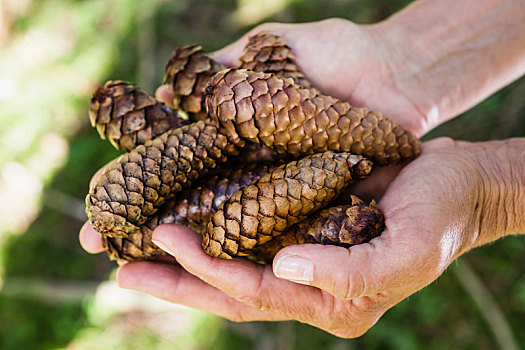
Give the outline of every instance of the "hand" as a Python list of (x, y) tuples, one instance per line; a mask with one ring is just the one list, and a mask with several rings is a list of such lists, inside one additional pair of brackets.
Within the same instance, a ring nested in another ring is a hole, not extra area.
[[(119, 268), (116, 278), (120, 286), (141, 291), (173, 302), (203, 309), (236, 321), (294, 319), (317, 327), (341, 337), (356, 337), (367, 331), (387, 309), (434, 281), (455, 258), (475, 246), (489, 242), (506, 233), (515, 233), (524, 228), (523, 213), (518, 221), (509, 217), (494, 219), (493, 212), (512, 212), (498, 207), (510, 193), (502, 193), (500, 184), (487, 176), (505, 167), (505, 160), (497, 158), (507, 146), (502, 142), (475, 144), (456, 142), (446, 138), (424, 143), (422, 155), (403, 169), (392, 183), (379, 204), (385, 215), (386, 230), (380, 236), (367, 243), (347, 249), (333, 246), (309, 245), (290, 246), (281, 250), (275, 258), (273, 266), (263, 266), (239, 259), (223, 260), (207, 256), (202, 251), (199, 237), (188, 229), (173, 225), (160, 225), (154, 233), (154, 240), (180, 264), (153, 262), (129, 263)], [(523, 139), (516, 149), (523, 149)], [(518, 198), (507, 198), (509, 202)]]
[[(302, 24), (290, 24), (268, 23), (256, 27), (236, 42), (212, 54), (213, 58), (226, 66), (236, 66), (249, 37), (261, 31), (268, 31), (281, 35), (290, 46), (296, 57), (298, 66), (314, 86), (326, 94), (334, 96), (358, 106), (364, 106), (385, 114), (419, 136), (428, 131), (425, 127), (426, 121), (418, 102), (410, 99), (410, 91), (405, 90), (406, 71), (411, 68), (416, 71), (416, 63), (410, 63), (410, 56), (404, 57), (404, 46), (386, 41), (391, 39), (377, 26), (361, 26), (344, 19), (330, 19), (325, 21)], [(170, 105), (173, 98), (172, 92), (168, 86), (162, 86), (157, 92), (157, 98)]]

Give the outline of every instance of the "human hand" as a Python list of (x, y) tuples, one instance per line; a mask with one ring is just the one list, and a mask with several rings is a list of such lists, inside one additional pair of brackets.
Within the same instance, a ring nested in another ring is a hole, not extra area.
[[(358, 25), (344, 19), (330, 19), (324, 21), (302, 24), (266, 23), (255, 28), (234, 43), (212, 54), (214, 59), (226, 66), (236, 66), (249, 37), (263, 31), (268, 31), (282, 36), (292, 49), (299, 68), (314, 85), (324, 93), (352, 103), (357, 106), (364, 106), (385, 114), (419, 136), (426, 132), (424, 117), (419, 108), (418, 103), (408, 98), (407, 91), (402, 90), (397, 80), (397, 73), (411, 65), (406, 59), (393, 59), (398, 55), (402, 55), (404, 47), (386, 41), (391, 39), (380, 31), (377, 26)], [(169, 105), (173, 99), (173, 93), (166, 84), (157, 90), (157, 98)]]
[[(225, 260), (209, 257), (203, 253), (198, 236), (186, 228), (173, 225), (158, 226), (153, 237), (157, 244), (174, 257), (180, 265), (158, 262), (133, 262), (120, 267), (117, 274), (117, 281), (122, 287), (138, 290), (173, 302), (203, 309), (236, 321), (294, 319), (317, 327), (342, 337), (356, 337), (367, 331), (386, 310), (436, 279), (455, 258), (474, 247), (491, 241), (503, 234), (522, 232), (525, 228), (524, 209), (514, 205), (523, 202), (523, 191), (514, 191), (523, 186), (523, 180), (516, 181), (507, 168), (515, 164), (510, 155), (521, 157), (525, 140), (476, 144), (439, 139), (424, 144), (422, 155), (403, 169), (392, 183), (379, 204), (384, 213), (386, 228), (382, 235), (365, 244), (354, 246), (348, 249), (334, 246), (308, 245), (291, 246), (281, 250), (275, 258), (273, 266), (263, 266), (239, 259)], [(519, 164), (516, 174), (523, 174), (523, 165)]]

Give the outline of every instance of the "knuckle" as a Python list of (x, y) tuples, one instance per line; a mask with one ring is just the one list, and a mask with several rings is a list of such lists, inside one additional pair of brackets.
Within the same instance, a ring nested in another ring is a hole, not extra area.
[(255, 308), (261, 310), (264, 308), (261, 299), (259, 298), (255, 295), (247, 294), (243, 294), (243, 295), (236, 298), (239, 301)]
[(340, 301), (337, 307), (334, 308), (334, 313), (330, 315), (328, 322), (326, 322), (329, 332), (341, 338), (356, 338), (361, 336), (367, 332), (377, 321), (385, 311), (384, 309), (372, 303), (367, 302), (359, 306), (351, 301)]
[(336, 25), (340, 25), (344, 23), (347, 23), (348, 21), (344, 19), (337, 17), (331, 17), (333, 18), (329, 18), (322, 21), (323, 22), (327, 24)]
[(241, 323), (249, 321), (244, 313), (238, 310), (237, 309), (234, 313), (224, 316), (224, 318), (225, 318), (229, 321), (237, 323)]
[(275, 22), (269, 22), (261, 24), (258, 25), (249, 32), (249, 36), (256, 35), (254, 34), (260, 33), (266, 31), (273, 31), (280, 26), (282, 26), (282, 24)]
[(348, 26), (351, 22), (348, 20), (341, 18), (333, 17), (335, 18), (331, 18), (323, 20), (322, 23), (328, 27), (330, 27), (336, 29), (342, 29), (348, 27)]
[(260, 274), (257, 282), (253, 288), (248, 289), (237, 298), (240, 301), (259, 310), (266, 311), (271, 309), (269, 299), (271, 292), (269, 293), (266, 287), (266, 271)]
[(341, 338), (350, 339), (361, 337), (363, 335), (371, 328), (369, 327), (367, 328), (356, 328), (337, 330), (333, 331), (332, 333), (336, 336)]
[(365, 279), (363, 275), (359, 269), (351, 273), (345, 273), (343, 278), (341, 280), (341, 285), (338, 289), (336, 297), (346, 300), (362, 296), (364, 293), (366, 284)]
[(431, 140), (429, 143), (433, 146), (440, 148), (452, 147), (453, 146), (456, 144), (456, 141), (450, 137), (446, 136), (444, 136)]

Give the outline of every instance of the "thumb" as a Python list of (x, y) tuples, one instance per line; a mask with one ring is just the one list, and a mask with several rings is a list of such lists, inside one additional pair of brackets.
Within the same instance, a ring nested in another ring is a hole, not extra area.
[(273, 263), (273, 273), (279, 278), (317, 287), (340, 299), (351, 299), (366, 296), (370, 296), (395, 289), (408, 287), (419, 263), (419, 257), (415, 256), (418, 250), (408, 244), (399, 244), (391, 240), (386, 231), (380, 236), (367, 243), (358, 245), (348, 248), (315, 244), (296, 245), (287, 247), (281, 250), (276, 256)]

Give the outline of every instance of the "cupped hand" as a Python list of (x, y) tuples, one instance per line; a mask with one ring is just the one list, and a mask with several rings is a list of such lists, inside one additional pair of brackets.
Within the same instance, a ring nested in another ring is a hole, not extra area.
[[(419, 136), (428, 131), (427, 115), (425, 113), (428, 101), (415, 101), (410, 98), (411, 93), (408, 89), (408, 80), (412, 81), (418, 71), (417, 62), (412, 61), (413, 57), (406, 53), (407, 48), (398, 42), (392, 42), (391, 36), (385, 34), (385, 25), (359, 25), (343, 19), (329, 19), (324, 21), (301, 24), (266, 23), (253, 29), (234, 43), (212, 54), (213, 58), (228, 67), (236, 66), (249, 37), (262, 31), (268, 31), (282, 36), (292, 49), (296, 57), (297, 65), (314, 86), (324, 93), (359, 106), (365, 106), (370, 109), (381, 112)], [(169, 105), (172, 98), (172, 92), (168, 86), (162, 86), (157, 92), (157, 97)]]
[(385, 216), (386, 231), (368, 243), (347, 248), (309, 244), (286, 247), (279, 252), (272, 266), (262, 266), (241, 259), (225, 260), (210, 257), (203, 253), (199, 237), (188, 229), (173, 225), (161, 225), (155, 230), (153, 238), (160, 247), (175, 258), (179, 265), (154, 262), (129, 263), (119, 268), (116, 281), (123, 287), (138, 290), (174, 302), (206, 310), (236, 321), (294, 319), (322, 329), (341, 337), (357, 337), (365, 332), (391, 307), (435, 280), (454, 259), (480, 242), (479, 213), (483, 200), (479, 194), (484, 193), (483, 166), (478, 162), (486, 152), (482, 144), (455, 142), (448, 139), (437, 139), (424, 144), (422, 155), (404, 168), (390, 185), (379, 204)]

